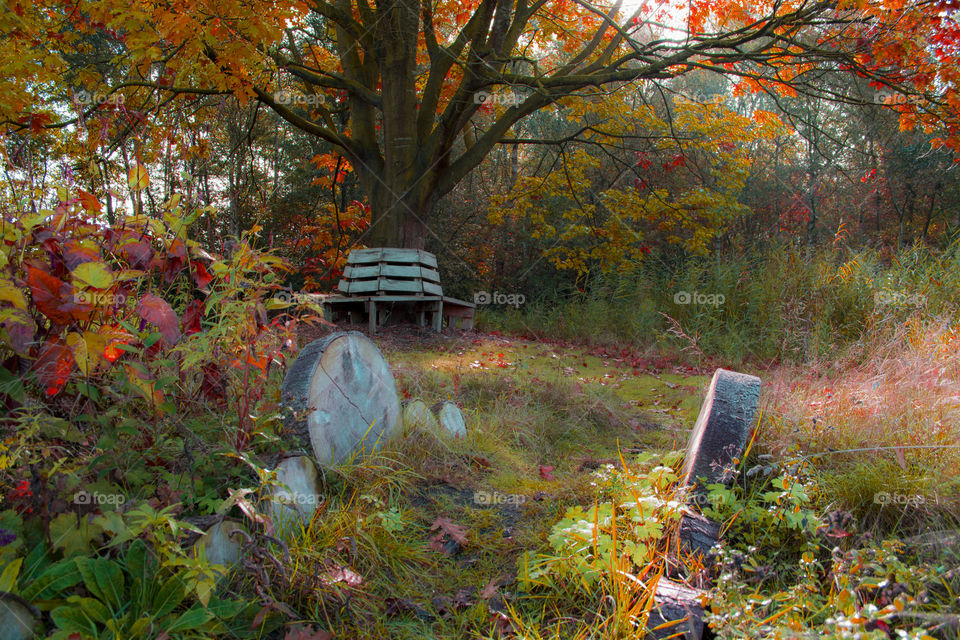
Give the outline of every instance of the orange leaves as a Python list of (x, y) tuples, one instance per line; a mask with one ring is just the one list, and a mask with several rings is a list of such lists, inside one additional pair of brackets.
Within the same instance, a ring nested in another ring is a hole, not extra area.
[(86, 320), (93, 306), (79, 301), (75, 302), (72, 287), (68, 284), (38, 268), (28, 265), (28, 284), (34, 305), (48, 318), (56, 324), (67, 325), (74, 321)]
[(33, 369), (47, 396), (51, 397), (57, 395), (66, 383), (75, 363), (74, 357), (70, 348), (58, 339), (48, 339), (41, 348), (37, 359), (33, 365)]

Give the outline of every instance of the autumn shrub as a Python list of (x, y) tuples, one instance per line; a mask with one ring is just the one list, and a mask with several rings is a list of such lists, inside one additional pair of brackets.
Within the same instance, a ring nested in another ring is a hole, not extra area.
[[(250, 234), (231, 241), (226, 255), (211, 255), (190, 237), (190, 225), (202, 211), (186, 211), (177, 195), (164, 204), (160, 216), (123, 215), (111, 226), (100, 222), (100, 204), (89, 193), (58, 189), (49, 209), (4, 212), (0, 236), (0, 401), (6, 409), (0, 419), (0, 485), (3, 497), (0, 527), (14, 536), (14, 543), (3, 546), (5, 590), (39, 598), (28, 585), (50, 571), (81, 576), (36, 602), (62, 632), (100, 637), (104, 625), (120, 630), (121, 637), (132, 637), (162, 627), (182, 633), (170, 637), (208, 637), (223, 626), (215, 620), (219, 605), (211, 609), (212, 569), (180, 548), (182, 534), (190, 530), (178, 517), (223, 512), (227, 490), (255, 477), (243, 465), (225, 464), (225, 455), (271, 451), (279, 446), (277, 388), (288, 352), (295, 349), (293, 314), (267, 315), (291, 306), (271, 295), (279, 286), (285, 266), (279, 258), (252, 249)], [(162, 582), (177, 577), (177, 584), (196, 585), (194, 595), (144, 592), (143, 580)], [(130, 593), (98, 593), (96, 585), (106, 580), (134, 590)], [(134, 537), (153, 541), (145, 555), (126, 544)], [(73, 586), (81, 583), (96, 601), (78, 600)], [(116, 608), (132, 598), (136, 607), (126, 612)], [(156, 606), (155, 599), (169, 596), (172, 606)], [(240, 605), (228, 618), (248, 609)]]

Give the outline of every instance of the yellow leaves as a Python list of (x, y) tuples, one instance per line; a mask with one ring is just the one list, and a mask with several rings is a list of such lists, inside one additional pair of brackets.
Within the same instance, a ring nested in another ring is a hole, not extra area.
[(128, 176), (128, 185), (131, 191), (139, 191), (147, 188), (149, 181), (149, 176), (146, 168), (137, 162), (130, 170)]
[(14, 307), (22, 310), (26, 310), (26, 300), (21, 290), (14, 285), (13, 282), (7, 279), (0, 280), (0, 302), (10, 302)]

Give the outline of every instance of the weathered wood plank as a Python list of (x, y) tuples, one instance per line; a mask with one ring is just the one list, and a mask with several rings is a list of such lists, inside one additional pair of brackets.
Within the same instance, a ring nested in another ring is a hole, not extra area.
[(380, 275), (392, 278), (410, 278), (417, 279), (421, 278), (421, 267), (418, 265), (412, 265), (380, 264)]
[(442, 289), (440, 285), (424, 280), (422, 283), (422, 289), (424, 293), (441, 296), (442, 294)]
[(424, 291), (424, 282), (417, 280), (398, 280), (382, 277), (377, 281), (378, 291), (391, 292), (416, 293)]
[(358, 280), (372, 278), (378, 278), (381, 274), (381, 265), (376, 264), (369, 266), (353, 266), (349, 265), (345, 267), (344, 271), (343, 278), (347, 280)]

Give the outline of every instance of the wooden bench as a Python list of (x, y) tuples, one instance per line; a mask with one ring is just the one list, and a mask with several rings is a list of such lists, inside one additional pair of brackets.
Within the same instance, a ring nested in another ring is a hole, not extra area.
[(375, 248), (353, 250), (349, 255), (343, 277), (338, 286), (341, 295), (327, 297), (323, 302), (325, 315), (332, 323), (345, 315), (354, 323), (362, 315), (366, 316), (370, 333), (374, 333), (386, 320), (397, 304), (408, 308), (415, 314), (419, 326), (426, 326), (428, 315), (433, 329), (440, 332), (445, 318), (449, 327), (458, 326), (463, 329), (473, 329), (475, 304), (443, 295), (436, 258), (433, 254), (419, 249)]

